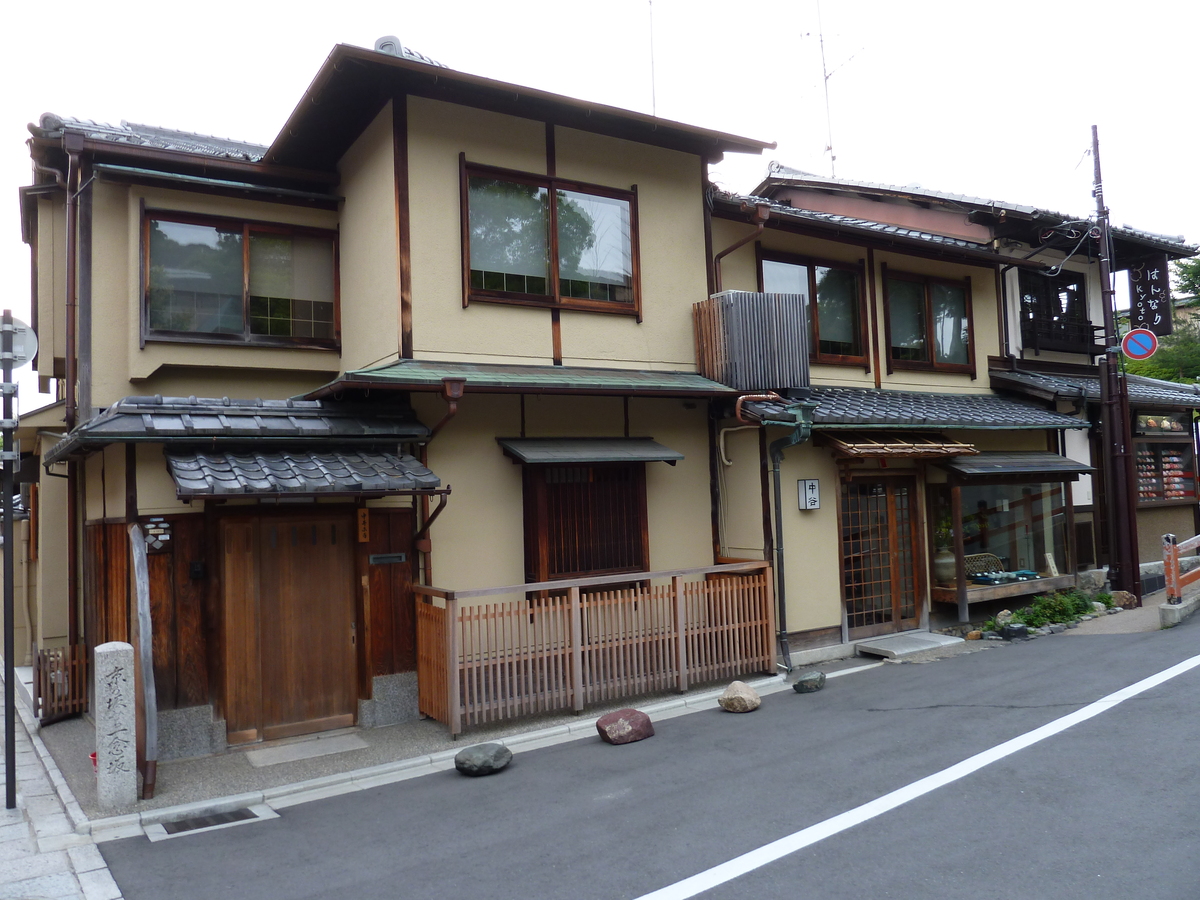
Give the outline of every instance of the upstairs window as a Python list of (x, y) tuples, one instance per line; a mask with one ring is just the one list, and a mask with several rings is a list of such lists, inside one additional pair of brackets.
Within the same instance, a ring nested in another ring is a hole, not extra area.
[(889, 368), (926, 369), (974, 374), (974, 353), (972, 333), (970, 283), (889, 272), (884, 277), (886, 323), (888, 335)]
[(865, 305), (858, 269), (842, 264), (822, 264), (797, 257), (763, 253), (761, 263), (762, 291), (769, 293), (800, 294), (805, 296), (809, 331), (810, 360), (817, 363), (867, 365), (866, 348), (867, 342)]
[(464, 304), (479, 301), (578, 309), (638, 315), (639, 311), (636, 204), (636, 193), (467, 165), (462, 161)]
[(1095, 345), (1098, 328), (1091, 323), (1088, 313), (1084, 274), (1065, 271), (1053, 276), (1022, 270), (1019, 274), (1019, 285), (1021, 297), (1021, 327), (1023, 344), (1036, 351), (1045, 350), (1085, 353), (1103, 352), (1103, 348)]
[(145, 219), (145, 335), (152, 340), (205, 340), (336, 348), (339, 339), (336, 234), (329, 232), (208, 218), (152, 214)]

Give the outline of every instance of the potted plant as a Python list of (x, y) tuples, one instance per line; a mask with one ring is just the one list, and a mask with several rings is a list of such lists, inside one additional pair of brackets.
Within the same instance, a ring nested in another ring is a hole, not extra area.
[(934, 541), (936, 552), (932, 561), (933, 574), (936, 582), (940, 584), (954, 584), (957, 577), (957, 562), (953, 551), (954, 531), (950, 515), (946, 512), (936, 523), (934, 529)]

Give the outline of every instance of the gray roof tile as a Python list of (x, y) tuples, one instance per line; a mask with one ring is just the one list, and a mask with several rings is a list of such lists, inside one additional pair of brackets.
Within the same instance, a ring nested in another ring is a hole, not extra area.
[(239, 400), (189, 397), (135, 396), (123, 398), (87, 422), (82, 423), (48, 452), (42, 462), (48, 465), (75, 453), (113, 443), (135, 442), (202, 443), (207, 446), (269, 442), (294, 444), (311, 442), (364, 445), (391, 444), (425, 439), (429, 431), (406, 405), (380, 403), (352, 405), (325, 400)]
[(441, 480), (411, 455), (365, 450), (342, 449), (323, 451), (302, 450), (256, 451), (172, 451), (167, 453), (167, 462), (180, 499), (201, 496), (242, 495), (292, 495), (381, 494), (403, 491), (436, 491)]
[(30, 128), (40, 137), (57, 137), (67, 131), (82, 133), (87, 138), (106, 142), (171, 150), (208, 156), (261, 162), (267, 150), (266, 146), (243, 141), (198, 134), (153, 126), (136, 124), (123, 121), (117, 125), (44, 113), (36, 126)]
[[(1078, 374), (1050, 374), (1027, 371), (1011, 371), (996, 369), (990, 372), (992, 388), (1009, 391), (1043, 399), (1086, 400), (1094, 403), (1100, 401), (1100, 381), (1098, 375)], [(1130, 401), (1133, 406), (1200, 409), (1200, 385), (1181, 384), (1129, 374), (1126, 379)]]
[[(816, 387), (811, 389), (809, 400), (818, 404), (813, 414), (813, 429), (876, 428), (994, 430), (1059, 429), (1087, 427), (1087, 422), (1025, 402), (990, 394), (946, 394), (839, 387)], [(782, 424), (788, 422), (790, 404), (786, 403), (746, 403), (743, 408), (756, 418)]]

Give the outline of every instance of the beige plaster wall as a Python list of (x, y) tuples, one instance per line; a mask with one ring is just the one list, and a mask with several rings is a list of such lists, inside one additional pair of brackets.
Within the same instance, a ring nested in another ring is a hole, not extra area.
[(637, 188), (638, 223), (642, 322), (626, 316), (564, 311), (561, 317), (563, 364), (695, 371), (691, 316), (692, 304), (705, 298), (707, 290), (704, 243), (702, 167), (698, 156), (557, 126), (555, 133), (557, 172), (560, 177), (624, 189)]
[[(37, 275), (38, 281), (38, 296), (35, 301), (38, 309), (38, 337), (42, 348), (39, 353), (38, 372), (41, 378), (54, 377), (53, 358), (65, 359), (65, 310), (64, 306), (66, 269), (65, 243), (66, 227), (65, 207), (63, 197), (38, 199)], [(46, 352), (46, 348), (51, 348), (53, 352)]]
[[(987, 356), (1000, 353), (1000, 343), (995, 282), (992, 269), (876, 251), (875, 262), (876, 327), (872, 338), (877, 341), (882, 368), (881, 381), (885, 389), (985, 394), (990, 392), (987, 373)], [(887, 339), (882, 272), (884, 264), (893, 271), (971, 281), (972, 319), (976, 367), (974, 380), (968, 375), (898, 369), (887, 375)], [(759, 241), (764, 249), (790, 253), (820, 261), (866, 265), (867, 249), (853, 245), (766, 229)], [(727, 290), (757, 291), (759, 285), (755, 246), (753, 241), (722, 260), (722, 287)], [(811, 378), (813, 385), (874, 387), (874, 370), (861, 366), (812, 365)], [(721, 219), (713, 219), (713, 250), (717, 253), (754, 231), (750, 225)], [(870, 293), (868, 284), (866, 294), (869, 307)]]
[(337, 164), (341, 179), (338, 189), (344, 198), (340, 220), (340, 265), (342, 352), (343, 368), (347, 370), (361, 368), (384, 358), (397, 355), (400, 349), (400, 309), (392, 105), (390, 100)]
[(137, 457), (137, 496), (140, 515), (165, 515), (200, 511), (202, 507), (200, 502), (188, 504), (176, 498), (176, 486), (168, 471), (162, 444), (139, 444), (136, 449)]
[[(762, 559), (764, 550), (759, 443), (759, 429), (755, 427), (748, 430), (726, 432), (724, 438), (724, 452), (731, 465), (720, 465), (721, 505), (721, 533), (722, 555), (733, 558)], [(724, 425), (736, 428), (736, 423), (731, 420)]]
[(553, 363), (550, 311), (481, 303), (463, 309), (459, 153), (465, 153), (468, 162), (538, 174), (546, 174), (545, 131), (543, 123), (416, 97), (408, 97), (409, 172), (414, 356), (423, 359), (544, 364)]
[[(149, 341), (141, 348), (141, 204), (149, 211), (166, 210), (330, 229), (336, 229), (339, 217), (331, 211), (98, 181), (93, 185), (93, 324), (92, 345), (94, 406), (104, 407), (130, 394), (163, 393), (162, 384), (186, 381), (178, 372), (208, 370), (215, 396), (255, 396), (256, 372), (307, 373), (313, 383), (330, 379), (340, 370), (340, 359), (336, 351), (249, 347), (235, 345)], [(196, 393), (194, 389), (172, 390), (185, 396)]]
[(67, 546), (68, 529), (66, 513), (68, 496), (66, 479), (43, 476), (39, 488), (40, 512), (38, 520), (39, 567), (36, 590), (36, 609), (37, 621), (35, 629), (44, 646), (61, 644), (67, 641), (69, 608), (67, 573), (69, 556)]
[[(786, 451), (781, 468), (782, 517), (784, 541), (787, 628), (789, 632), (840, 626), (842, 619), (841, 603), (840, 534), (838, 526), (838, 508), (840, 504), (840, 488), (837, 467), (830, 453), (809, 443)], [(797, 480), (818, 478), (821, 494), (821, 509), (800, 511)], [(776, 440), (786, 433), (780, 429), (769, 429), (769, 440)]]
[(90, 455), (84, 460), (83, 467), (85, 487), (85, 504), (84, 517), (86, 521), (125, 516), (125, 449), (123, 444), (112, 444)]
[[(429, 446), (429, 467), (454, 490), (447, 507), (432, 528), (433, 582), (439, 587), (462, 589), (524, 583), (522, 470), (500, 450), (495, 438), (520, 435), (520, 399), (516, 395), (466, 395), (457, 414)], [(675, 467), (662, 463), (647, 463), (647, 495), (651, 569), (711, 565), (706, 409), (700, 404), (685, 405), (681, 400), (633, 400), (630, 404), (630, 434), (651, 437), (685, 455)], [(526, 397), (526, 436), (622, 436), (623, 412), (620, 399)], [(414, 405), (424, 421), (437, 420), (445, 407), (438, 398), (414, 394)]]

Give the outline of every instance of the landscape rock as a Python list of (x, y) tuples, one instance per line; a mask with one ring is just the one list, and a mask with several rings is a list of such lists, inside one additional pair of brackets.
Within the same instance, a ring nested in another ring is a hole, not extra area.
[(1113, 591), (1111, 595), (1115, 608), (1132, 609), (1137, 607), (1137, 598), (1133, 593), (1126, 591)]
[(468, 776), (477, 777), (494, 774), (506, 767), (512, 759), (513, 754), (506, 746), (496, 741), (465, 748), (455, 756), (455, 767), (461, 773)]
[(1081, 616), (1080, 617), (1080, 621), (1089, 621), (1096, 617), (1089, 615), (1083, 615)]
[(1067, 628), (1067, 626), (1060, 624), (1053, 624), (1049, 626), (1050, 633), (1058, 634), (1064, 632)]
[(1077, 578), (1077, 589), (1086, 595), (1092, 596), (1103, 591), (1107, 580), (1107, 569), (1094, 569), (1078, 573)]
[(996, 614), (995, 619), (996, 625), (1002, 628), (1007, 625), (1012, 621), (1013, 613), (1009, 610), (1005, 609)]
[(1003, 626), (1001, 634), (1004, 640), (1023, 639), (1028, 638), (1030, 634), (1028, 627), (1024, 624), (1010, 622)]
[(1003, 637), (999, 634), (995, 632), (987, 632), (984, 637), (985, 640), (990, 641), (1002, 641)]
[(752, 712), (762, 706), (762, 699), (755, 690), (743, 681), (735, 681), (727, 687), (722, 695), (716, 699), (725, 712), (742, 713)]
[(965, 636), (965, 640), (981, 640), (983, 635), (982, 631), (976, 630), (968, 632)]
[[(1079, 626), (1079, 622), (1068, 622), (1065, 626), (1069, 629), (1078, 628)], [(1090, 616), (1085, 618), (1091, 618)]]
[(1122, 607), (1118, 606), (1115, 606), (1107, 610), (1108, 615), (1112, 615), (1117, 614), (1123, 611)]
[(797, 693), (809, 693), (817, 691), (823, 688), (826, 682), (826, 677), (825, 673), (817, 671), (812, 671), (801, 674), (793, 685), (793, 690)]
[(636, 709), (626, 708), (602, 715), (596, 722), (597, 730), (602, 740), (613, 745), (632, 743), (654, 735), (654, 728), (648, 715)]
[(1098, 601), (1093, 601), (1092, 605), (1094, 612), (1098, 615), (1104, 615), (1107, 611), (1107, 607), (1102, 603)]

